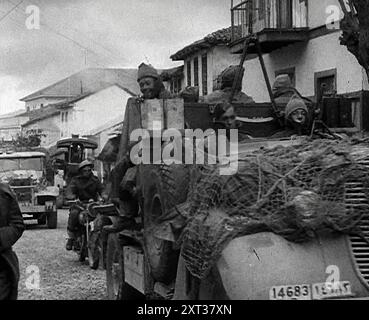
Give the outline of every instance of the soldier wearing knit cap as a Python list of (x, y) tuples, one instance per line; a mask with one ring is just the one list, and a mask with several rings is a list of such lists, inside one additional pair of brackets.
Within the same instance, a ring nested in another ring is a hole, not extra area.
[(285, 74), (282, 74), (277, 76), (273, 85), (272, 90), (273, 95), (276, 103), (285, 104), (287, 104), (292, 96), (295, 94), (295, 89), (293, 88), (291, 80), (289, 75)]
[(135, 130), (142, 128), (141, 109), (143, 106), (142, 99), (169, 99), (172, 97), (169, 91), (166, 90), (160, 77), (157, 71), (153, 66), (143, 63), (139, 65), (137, 79), (143, 97), (133, 97), (128, 99), (125, 111), (124, 121), (120, 141), (119, 149), (115, 167), (111, 173), (110, 188), (110, 198), (117, 203), (119, 203), (121, 214), (121, 218), (118, 226), (113, 227), (124, 229), (125, 228), (132, 228), (135, 224), (134, 217), (137, 213), (137, 200), (134, 195), (127, 191), (125, 180), (131, 183), (135, 182), (135, 168), (131, 162), (130, 157), (130, 150), (136, 142), (130, 142), (131, 133)]
[(162, 82), (156, 69), (150, 65), (143, 63), (138, 67), (138, 76), (137, 80), (139, 84), (144, 99), (154, 99), (159, 98), (161, 99), (166, 98), (170, 98), (170, 93), (166, 91), (164, 86)]
[(138, 74), (137, 79), (138, 83), (142, 78), (147, 77), (151, 77), (155, 79), (159, 79), (159, 75), (157, 71), (153, 66), (145, 64), (146, 63), (141, 63), (141, 64), (138, 69)]
[(307, 120), (308, 110), (306, 105), (300, 97), (293, 96), (290, 100), (286, 107), (285, 112), (285, 117), (286, 121), (291, 121), (295, 123), (304, 124)]
[(292, 96), (286, 107), (285, 112), (285, 128), (272, 136), (274, 138), (278, 138), (287, 137), (295, 135), (303, 135), (308, 133), (309, 120), (308, 115), (308, 109), (305, 103), (300, 97), (296, 96)]
[(237, 65), (233, 65), (223, 70), (219, 77), (220, 79), (220, 85), (219, 90), (216, 90), (209, 94), (204, 97), (204, 102), (206, 103), (213, 104), (225, 102), (229, 102), (231, 96), (233, 84), (236, 78), (239, 71), (241, 72), (240, 78), (236, 86), (236, 90), (232, 100), (233, 103), (241, 103), (246, 104), (255, 102), (253, 99), (242, 91), (242, 81), (245, 69), (243, 67), (241, 68)]

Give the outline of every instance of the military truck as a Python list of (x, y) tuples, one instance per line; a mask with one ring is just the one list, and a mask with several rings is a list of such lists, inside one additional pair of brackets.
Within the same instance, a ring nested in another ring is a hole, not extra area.
[[(252, 300), (256, 299), (291, 300), (369, 298), (369, 224), (367, 187), (353, 179), (344, 185), (344, 202), (349, 210), (364, 209), (365, 214), (360, 215), (359, 227), (361, 236), (341, 233), (325, 234), (316, 234), (310, 240), (301, 243), (288, 240), (276, 232), (258, 230), (234, 237), (222, 249), (206, 276), (196, 276), (196, 269), (200, 273), (207, 265), (197, 265), (198, 257), (179, 245), (178, 241), (187, 222), (185, 216), (188, 209), (186, 205), (195, 194), (190, 191), (200, 183), (193, 166), (178, 164), (167, 165), (163, 163), (154, 165), (139, 165), (137, 186), (139, 191), (140, 216), (137, 220), (143, 224), (142, 230), (126, 230), (108, 233), (106, 256), (107, 262), (106, 272), (108, 299), (203, 299), (208, 300), (241, 299)], [(242, 161), (255, 156), (253, 152), (261, 149), (266, 151), (300, 145), (301, 139), (272, 139), (268, 138), (279, 126), (270, 104), (252, 104), (250, 105), (236, 105), (236, 112), (243, 121), (243, 129), (255, 138), (242, 142), (239, 146), (236, 159), (241, 165)], [(184, 110), (184, 120), (190, 128), (199, 128), (205, 130), (213, 126), (213, 106), (204, 104), (186, 104)], [(364, 148), (363, 155), (358, 161), (363, 166), (369, 165), (368, 148)], [(214, 213), (214, 217), (222, 217), (227, 208), (223, 208)], [(203, 254), (211, 255), (216, 248), (208, 247), (203, 250)], [(193, 246), (201, 253), (203, 243), (194, 241)], [(309, 216), (307, 206), (301, 205), (301, 215)], [(208, 233), (208, 237), (222, 236), (221, 232), (217, 234)], [(206, 190), (197, 189), (198, 193), (206, 195)], [(334, 278), (334, 286), (330, 285), (330, 277)], [(257, 194), (261, 191), (256, 189), (249, 194)], [(202, 240), (207, 241), (205, 232)], [(285, 106), (278, 106), (282, 110)]]
[(73, 177), (78, 174), (78, 166), (82, 161), (86, 159), (88, 150), (89, 151), (95, 150), (98, 146), (96, 142), (87, 138), (79, 137), (79, 135), (73, 135), (69, 138), (64, 138), (57, 141), (56, 146), (57, 150), (51, 155), (54, 160), (54, 169), (63, 173), (63, 183), (59, 183), (59, 196), (57, 200), (57, 204), (58, 208), (69, 207), (68, 202), (65, 197), (66, 189)]
[(57, 228), (57, 215), (56, 200), (59, 194), (58, 188), (53, 186), (46, 178), (46, 153), (37, 151), (6, 151), (0, 153), (0, 181), (9, 185), (16, 195), (24, 220), (37, 220), (39, 225), (47, 225), (48, 228), (53, 229)]

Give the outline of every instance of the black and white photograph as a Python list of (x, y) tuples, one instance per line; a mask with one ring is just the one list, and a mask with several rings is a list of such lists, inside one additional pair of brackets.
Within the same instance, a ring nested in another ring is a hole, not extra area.
[(284, 301), (293, 300), (328, 301), (369, 300), (369, 0), (0, 0), (0, 300), (65, 301), (136, 301), (126, 305), (138, 319), (221, 316), (225, 318), (235, 315), (234, 301)]

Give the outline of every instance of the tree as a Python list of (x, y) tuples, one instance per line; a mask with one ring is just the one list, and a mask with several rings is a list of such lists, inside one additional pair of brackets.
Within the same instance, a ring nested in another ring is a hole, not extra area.
[(18, 135), (17, 139), (13, 140), (13, 145), (16, 147), (21, 148), (34, 147), (38, 147), (40, 146), (42, 137), (43, 137), (47, 136), (41, 132), (43, 131), (37, 130), (29, 130), (24, 134), (22, 134)]
[(355, 56), (359, 63), (365, 70), (369, 80), (369, 0), (338, 0), (344, 15), (340, 25), (343, 32), (340, 38), (340, 43), (346, 46), (349, 52), (350, 52)]

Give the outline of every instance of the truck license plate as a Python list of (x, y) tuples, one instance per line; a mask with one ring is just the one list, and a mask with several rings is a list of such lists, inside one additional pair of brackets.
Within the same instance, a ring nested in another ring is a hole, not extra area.
[(321, 300), (322, 299), (335, 298), (352, 296), (352, 294), (351, 285), (349, 281), (342, 281), (344, 282), (326, 283), (321, 283), (313, 284), (313, 299), (317, 299)]
[(270, 300), (319, 300), (333, 298), (339, 298), (353, 296), (351, 288), (351, 285), (349, 281), (342, 281), (344, 282), (328, 283), (317, 283), (310, 285), (305, 284), (303, 285), (276, 286), (271, 288), (269, 294)]
[(270, 299), (271, 300), (311, 300), (311, 289), (310, 285), (305, 284), (303, 285), (298, 285), (280, 286), (276, 286), (271, 288), (269, 293)]

